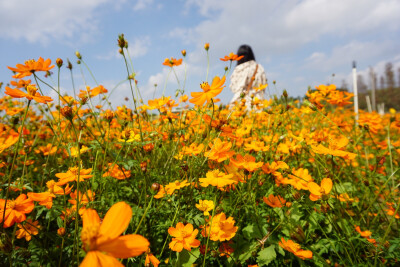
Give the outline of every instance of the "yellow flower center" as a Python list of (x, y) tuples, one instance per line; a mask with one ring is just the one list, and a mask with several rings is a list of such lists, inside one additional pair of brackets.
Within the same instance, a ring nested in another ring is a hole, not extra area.
[(200, 84), (201, 90), (202, 88), (204, 92), (208, 92), (210, 90), (210, 86), (209, 86), (208, 82), (204, 82)]
[(51, 180), (47, 182), (46, 185), (48, 188), (48, 192), (53, 193), (54, 193), (54, 189), (56, 182), (53, 180)]
[(23, 63), (25, 63), (25, 65), (30, 65), (35, 63), (36, 61), (33, 59), (29, 59), (31, 60), (27, 60)]
[(31, 84), (27, 86), (27, 91), (29, 95), (34, 96), (36, 95), (37, 89), (35, 85)]
[(72, 174), (77, 175), (78, 171), (78, 167), (73, 167), (69, 169), (69, 170)]
[(97, 249), (96, 248), (96, 242), (98, 237), (99, 231), (99, 226), (101, 225), (94, 225), (87, 227), (83, 228), (82, 232), (81, 233), (81, 239), (83, 243), (83, 248), (86, 252)]
[(14, 209), (16, 205), (16, 201), (14, 200), (8, 200), (7, 203), (7, 208), (12, 209)]

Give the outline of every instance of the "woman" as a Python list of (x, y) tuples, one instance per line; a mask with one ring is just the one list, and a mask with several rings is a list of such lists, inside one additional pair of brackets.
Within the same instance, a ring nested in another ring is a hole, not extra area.
[[(267, 83), (266, 75), (264, 69), (261, 65), (256, 63), (254, 55), (252, 50), (250, 46), (246, 45), (241, 45), (238, 50), (237, 55), (240, 56), (244, 56), (238, 62), (231, 76), (230, 90), (235, 94), (231, 101), (231, 105), (236, 102), (240, 102), (243, 94), (244, 94), (243, 100), (245, 98), (247, 108), (250, 109), (251, 105), (252, 99), (257, 97), (260, 101), (264, 99), (264, 89), (257, 91), (253, 89)], [(250, 83), (253, 77), (254, 77), (253, 83), (250, 85)], [(251, 85), (251, 88), (247, 88)]]

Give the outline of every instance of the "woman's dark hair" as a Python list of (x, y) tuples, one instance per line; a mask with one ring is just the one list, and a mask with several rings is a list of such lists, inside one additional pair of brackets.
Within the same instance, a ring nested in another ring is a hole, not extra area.
[(251, 60), (255, 60), (255, 57), (251, 48), (249, 45), (241, 45), (238, 50), (237, 55), (239, 56), (243, 56), (243, 58), (238, 61), (237, 60), (237, 65), (239, 65), (246, 62)]

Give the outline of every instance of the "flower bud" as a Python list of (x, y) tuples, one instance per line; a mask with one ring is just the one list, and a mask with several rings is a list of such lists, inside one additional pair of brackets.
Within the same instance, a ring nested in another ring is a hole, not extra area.
[(158, 183), (153, 183), (151, 186), (151, 190), (155, 191), (153, 192), (158, 192), (160, 188), (160, 184)]
[(66, 119), (71, 120), (73, 116), (73, 111), (71, 107), (67, 106), (66, 106), (60, 109), (61, 114), (66, 118)]
[[(75, 53), (76, 57), (80, 60), (82, 59), (82, 57), (79, 51), (76, 51)], [(79, 64), (79, 63), (78, 62), (78, 64)]]
[(208, 51), (210, 46), (209, 43), (205, 43), (204, 48), (207, 52)]
[(62, 237), (63, 236), (65, 235), (66, 231), (64, 227), (62, 227), (57, 230), (57, 234)]
[(56, 63), (59, 69), (63, 64), (63, 60), (61, 58), (57, 58), (56, 61)]
[(67, 68), (71, 70), (72, 70), (73, 66), (71, 62), (70, 63), (69, 59), (67, 59)]
[(288, 98), (288, 94), (286, 90), (284, 90), (283, 92), (283, 96), (286, 100)]
[(126, 47), (127, 45), (127, 43), (124, 37), (124, 34), (120, 34), (118, 37), (118, 46), (122, 49)]
[(186, 55), (186, 50), (182, 50), (181, 53), (185, 58)]

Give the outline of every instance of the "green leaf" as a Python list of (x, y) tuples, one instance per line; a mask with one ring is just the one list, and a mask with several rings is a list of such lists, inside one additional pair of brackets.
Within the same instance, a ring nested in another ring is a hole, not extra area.
[(196, 250), (192, 250), (190, 253), (186, 250), (181, 251), (183, 252), (177, 253), (179, 254), (178, 257), (176, 264), (176, 266), (189, 267), (191, 267), (194, 262), (196, 261), (200, 254), (200, 250), (198, 249)]
[(234, 255), (239, 255), (238, 258), (241, 262), (243, 264), (245, 264), (246, 260), (250, 258), (252, 256), (253, 250), (254, 252), (257, 248), (257, 243), (255, 242), (251, 243), (247, 243), (243, 246), (241, 246), (239, 250), (235, 251)]
[(249, 224), (249, 225), (242, 229), (242, 231), (243, 235), (246, 239), (251, 240), (255, 238), (259, 239), (263, 238), (263, 234), (262, 234), (257, 226), (253, 224)]
[(276, 254), (274, 247), (276, 246), (272, 245), (268, 247), (261, 250), (258, 254), (257, 261), (258, 265), (262, 266), (267, 265), (275, 259), (277, 255)]

